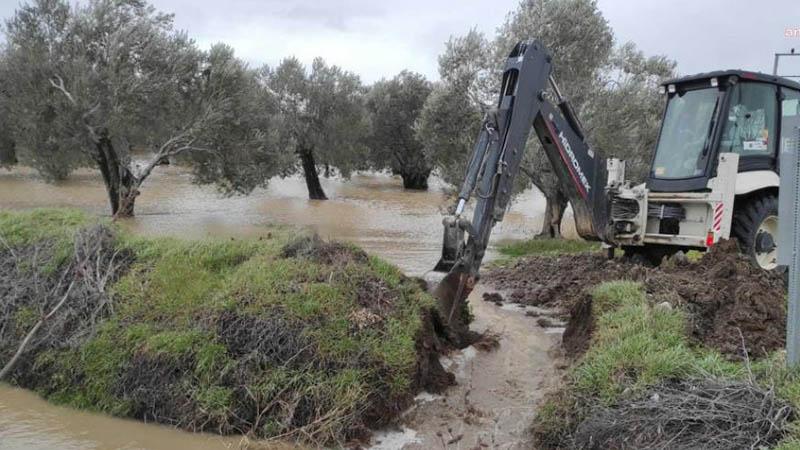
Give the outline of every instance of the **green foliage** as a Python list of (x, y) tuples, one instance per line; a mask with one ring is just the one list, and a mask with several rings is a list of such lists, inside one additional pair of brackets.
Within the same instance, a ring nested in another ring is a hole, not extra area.
[(18, 339), (22, 339), (34, 325), (38, 322), (41, 317), (41, 312), (32, 307), (21, 307), (13, 314), (14, 316), (12, 323), (16, 332), (16, 336)]
[(422, 75), (407, 71), (403, 71), (391, 79), (378, 81), (370, 89), (366, 103), (371, 125), (368, 140), (370, 151), (369, 158), (373, 167), (380, 170), (387, 169), (402, 176), (405, 188), (427, 189), (427, 179), (432, 169), (432, 164), (424, 149), (423, 144), (415, 134), (415, 129), (421, 109), (432, 90), (432, 85)]
[(266, 186), (271, 178), (282, 173), (294, 164), (294, 156), (280, 147), (278, 125), (280, 121), (277, 101), (267, 88), (260, 83), (259, 72), (249, 68), (245, 62), (236, 57), (232, 48), (224, 44), (215, 44), (205, 56), (205, 65), (208, 76), (201, 88), (201, 93), (187, 109), (211, 111), (212, 116), (205, 119), (196, 132), (197, 141), (194, 145), (199, 148), (216, 150), (212, 152), (206, 150), (189, 152), (186, 158), (191, 162), (196, 182), (215, 185), (225, 194), (249, 194), (254, 188)]
[(150, 330), (146, 326), (138, 325), (125, 329), (114, 319), (101, 326), (96, 336), (78, 349), (72, 350), (49, 350), (38, 355), (35, 368), (52, 373), (44, 393), (54, 402), (80, 408), (121, 416), (130, 415), (130, 403), (116, 395), (116, 383), (137, 348)]
[(592, 314), (599, 317), (603, 315), (607, 312), (617, 310), (625, 304), (634, 305), (645, 303), (645, 299), (641, 284), (629, 281), (616, 281), (601, 284), (593, 288), (591, 293), (592, 299)]
[(580, 240), (556, 239), (532, 239), (524, 241), (504, 243), (498, 248), (501, 254), (511, 257), (518, 257), (530, 255), (552, 255), (573, 253), (590, 252), (598, 251), (600, 247), (599, 243)]
[[(132, 214), (137, 190), (160, 162), (181, 157), (194, 168), (195, 182), (216, 184), (225, 193), (247, 193), (284, 169), (291, 161), (277, 145), (277, 135), (273, 123), (278, 110), (267, 89), (258, 82), (257, 74), (234, 56), (232, 48), (219, 44), (204, 52), (184, 32), (174, 30), (173, 15), (161, 13), (143, 0), (97, 0), (72, 8), (66, 0), (32, 0), (20, 7), (4, 29), (8, 44), (0, 52), (0, 89), (15, 94), (0, 100), (0, 113), (8, 110), (8, 140), (0, 136), (0, 141), (13, 141), (15, 153), (22, 164), (31, 165), (48, 180), (63, 179), (75, 168), (92, 165), (102, 171), (113, 213)], [(131, 148), (145, 149), (153, 154), (147, 162), (132, 164)]]
[[(16, 144), (12, 135), (10, 120), (11, 112), (9, 102), (10, 95), (8, 90), (2, 77), (2, 69), (0, 69), (0, 167), (9, 169), (18, 163)], [(0, 51), (0, 68), (6, 64), (4, 54)]]
[(470, 153), (480, 129), (481, 112), (479, 107), (470, 100), (467, 89), (468, 83), (443, 83), (436, 86), (428, 98), (420, 115), (417, 130), (418, 139), (425, 144), (425, 150), (440, 176), (448, 183), (458, 186), (463, 180)]
[(216, 241), (192, 242), (169, 238), (150, 241), (141, 240), (132, 245), (142, 256), (129, 273), (118, 282), (114, 289), (116, 295), (128, 299), (121, 307), (123, 314), (143, 319), (160, 320), (171, 320), (189, 324), (204, 310), (225, 308), (228, 299), (215, 294), (223, 287), (226, 276), (230, 274), (231, 269), (254, 255), (258, 248), (258, 243), (247, 241)]
[(224, 416), (229, 413), (232, 406), (233, 391), (231, 388), (219, 386), (211, 386), (200, 390), (196, 393), (194, 398), (197, 400), (201, 408), (210, 412), (211, 415)]
[[(364, 142), (368, 128), (364, 99), (364, 89), (358, 76), (335, 65), (327, 65), (322, 58), (315, 58), (309, 71), (295, 58), (286, 58), (273, 70), (263, 69), (264, 78), (275, 97), (281, 116), (279, 141), (284, 153), (300, 156), (302, 162), (336, 168), (346, 178), (353, 170), (363, 167), (366, 160), (366, 149)], [(316, 179), (316, 168), (295, 166), (303, 171), (306, 179)]]

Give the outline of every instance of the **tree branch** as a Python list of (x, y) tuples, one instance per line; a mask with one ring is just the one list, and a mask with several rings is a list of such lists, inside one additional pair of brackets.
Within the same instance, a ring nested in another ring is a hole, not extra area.
[(73, 106), (77, 106), (77, 102), (70, 92), (66, 88), (63, 79), (58, 75), (54, 75), (49, 81), (52, 87), (63, 93), (64, 95)]
[(40, 319), (28, 333), (13, 356), (0, 371), (0, 381), (9, 374), (31, 340), (45, 322), (58, 312), (59, 309), (64, 305), (70, 294), (75, 283), (74, 279), (69, 285), (67, 290), (63, 297), (49, 313)]

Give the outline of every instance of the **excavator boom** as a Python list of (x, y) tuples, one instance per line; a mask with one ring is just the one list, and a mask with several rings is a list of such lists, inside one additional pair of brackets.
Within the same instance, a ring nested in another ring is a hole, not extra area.
[[(562, 95), (552, 76), (552, 60), (542, 44), (535, 40), (518, 42), (506, 60), (497, 107), (486, 115), (469, 163), (454, 215), (444, 218), (444, 240), (442, 257), (434, 270), (449, 273), (434, 292), (449, 310), (450, 319), (476, 282), (493, 226), (503, 218), (511, 198), (514, 180), (518, 173), (531, 128), (535, 131), (572, 205), (579, 234), (587, 240), (606, 240), (608, 206), (605, 190), (607, 179), (606, 161), (588, 145), (579, 121)], [(464, 217), (465, 207), (473, 194), (476, 198), (472, 221)]]

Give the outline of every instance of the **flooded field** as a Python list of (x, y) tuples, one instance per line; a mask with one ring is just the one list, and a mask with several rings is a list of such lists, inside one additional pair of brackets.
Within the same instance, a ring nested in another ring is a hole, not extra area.
[[(428, 192), (404, 191), (400, 178), (381, 174), (356, 174), (350, 180), (322, 179), (329, 201), (308, 200), (304, 181), (300, 178), (274, 179), (267, 189), (260, 189), (247, 196), (223, 197), (213, 187), (192, 185), (190, 174), (178, 167), (168, 166), (157, 169), (145, 184), (136, 205), (137, 216), (124, 224), (137, 232), (149, 235), (172, 235), (191, 238), (210, 236), (235, 237), (256, 237), (264, 233), (268, 225), (287, 225), (313, 228), (322, 236), (354, 242), (369, 252), (383, 257), (412, 275), (421, 275), (435, 264), (441, 248), (441, 212), (449, 205), (442, 183), (434, 179)], [(56, 184), (43, 183), (31, 170), (20, 169), (13, 172), (0, 171), (0, 208), (20, 209), (40, 207), (76, 207), (100, 215), (109, 215), (105, 192), (98, 173), (91, 171), (79, 171), (63, 182)], [(503, 222), (495, 229), (492, 239), (495, 243), (505, 240), (527, 238), (539, 231), (545, 202), (538, 192), (528, 191), (520, 195)], [(567, 219), (565, 227), (568, 234), (574, 226)]]
[[(433, 267), (439, 256), (441, 241), (441, 213), (448, 204), (444, 188), (438, 180), (432, 180), (431, 190), (424, 192), (405, 191), (399, 178), (381, 174), (358, 174), (349, 180), (322, 180), (330, 201), (307, 200), (305, 184), (300, 178), (280, 179), (246, 197), (223, 197), (213, 187), (192, 185), (190, 174), (177, 167), (158, 168), (145, 185), (137, 202), (137, 216), (124, 222), (125, 226), (138, 233), (149, 235), (168, 235), (191, 238), (206, 237), (257, 237), (266, 233), (270, 225), (308, 227), (324, 237), (349, 241), (399, 266), (410, 275), (422, 276)], [(50, 405), (31, 393), (0, 385), (0, 449), (104, 449), (237, 448), (240, 439), (191, 434), (161, 427), (74, 411)], [(76, 172), (67, 181), (56, 184), (43, 183), (32, 171), (19, 169), (12, 172), (0, 171), (0, 209), (23, 209), (41, 207), (75, 207), (100, 215), (108, 215), (107, 202), (99, 174), (89, 171)], [(528, 238), (539, 230), (545, 202), (538, 192), (528, 191), (520, 196), (493, 235), (493, 242)], [(522, 349), (512, 345), (507, 356), (504, 352), (492, 357), (501, 366), (508, 363), (508, 355), (517, 359)], [(573, 233), (571, 220), (565, 220), (566, 233)], [(432, 430), (419, 430), (423, 436)], [(488, 258), (497, 254), (490, 251)], [(521, 326), (517, 333), (524, 334)]]

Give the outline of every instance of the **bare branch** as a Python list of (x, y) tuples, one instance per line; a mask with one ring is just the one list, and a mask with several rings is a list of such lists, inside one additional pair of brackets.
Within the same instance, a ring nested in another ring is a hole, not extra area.
[(72, 105), (77, 106), (77, 102), (70, 92), (66, 88), (63, 79), (58, 75), (54, 75), (49, 81), (51, 86), (63, 93), (67, 99)]
[(13, 368), (29, 343), (45, 322), (58, 312), (68, 299), (75, 282), (74, 279), (69, 285), (67, 291), (61, 299), (49, 313), (41, 318), (40, 319), (27, 334), (19, 346), (12, 358), (8, 361), (0, 372), (0, 380), (4, 379)]

